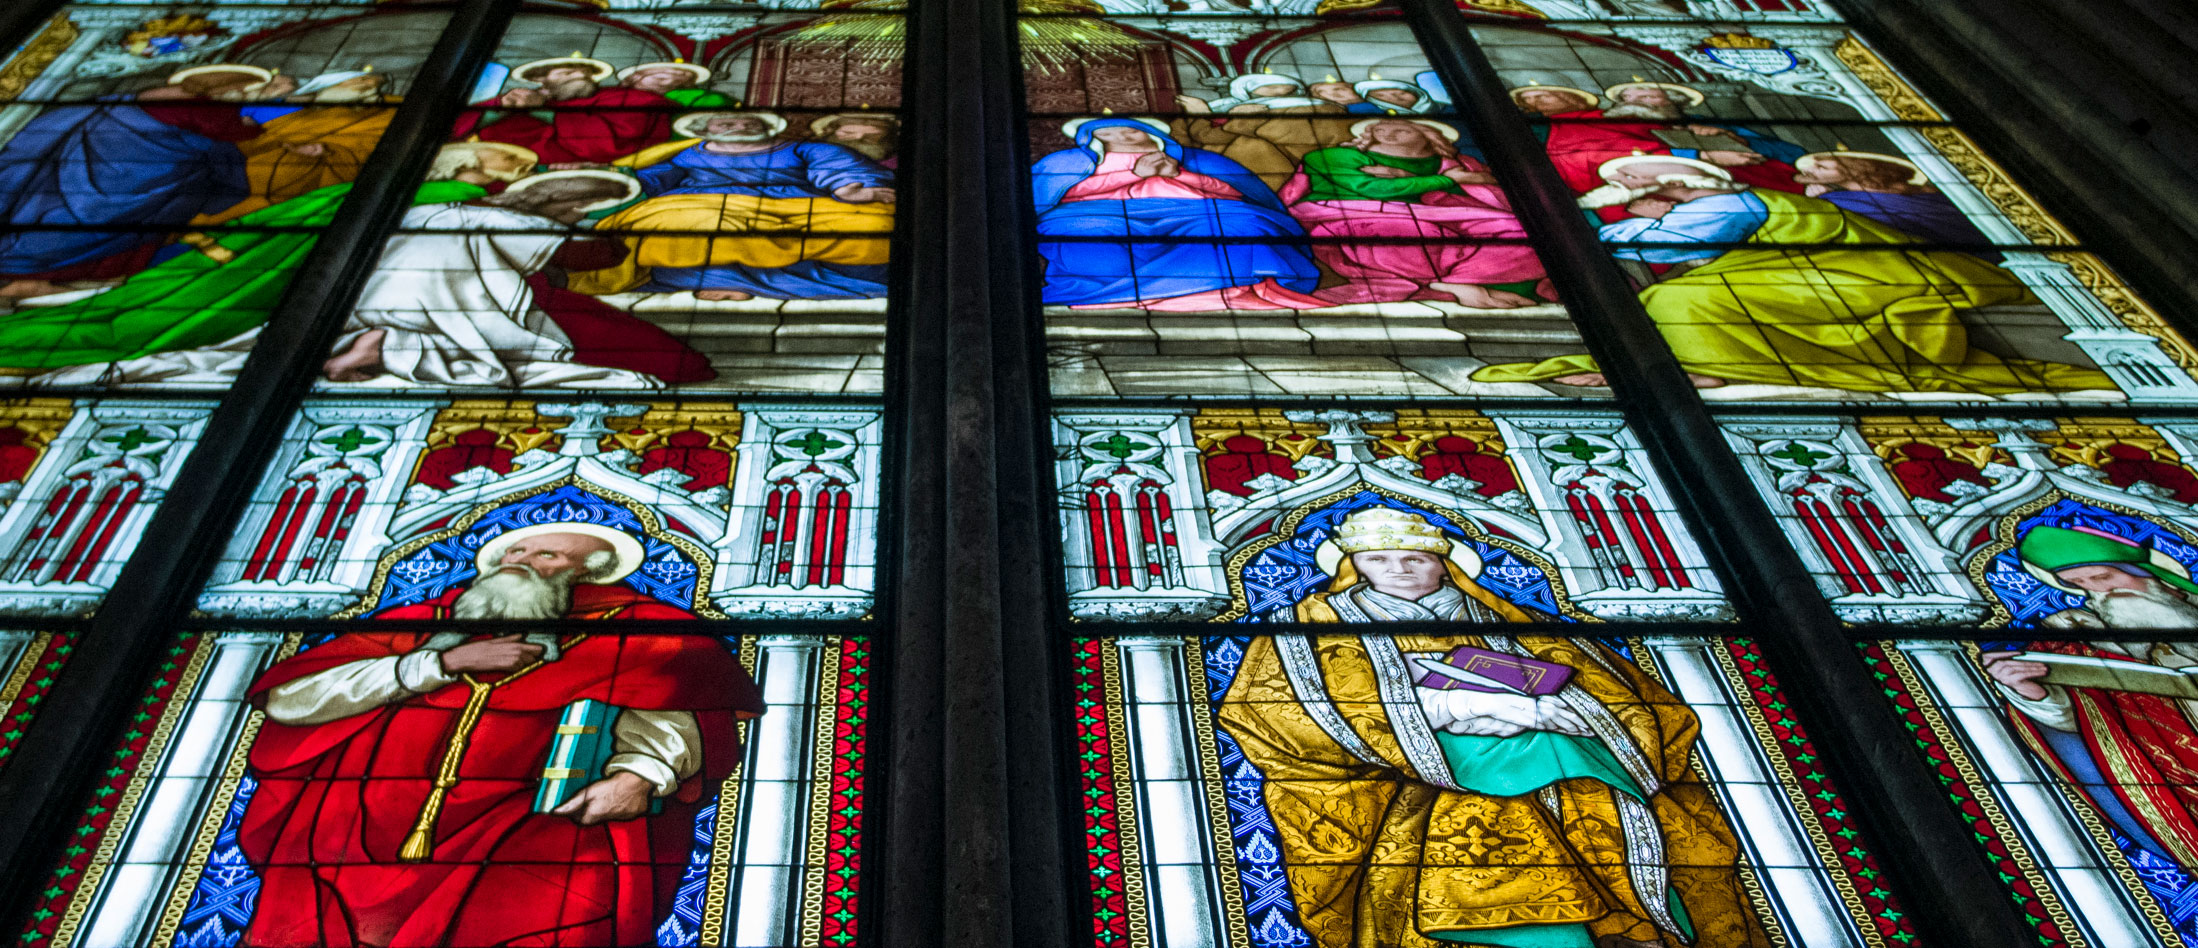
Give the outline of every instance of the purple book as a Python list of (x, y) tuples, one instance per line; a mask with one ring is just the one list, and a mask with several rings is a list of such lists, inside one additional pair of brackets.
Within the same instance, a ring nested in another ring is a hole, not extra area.
[(1569, 666), (1506, 654), (1471, 646), (1461, 646), (1450, 652), (1442, 664), (1461, 673), (1455, 677), (1424, 669), (1415, 682), (1419, 686), (1439, 689), (1521, 694), (1539, 696), (1554, 694), (1565, 686), (1575, 671)]

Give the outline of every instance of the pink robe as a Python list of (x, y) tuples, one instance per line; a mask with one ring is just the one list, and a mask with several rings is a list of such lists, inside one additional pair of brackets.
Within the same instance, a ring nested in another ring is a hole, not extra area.
[[(1284, 186), (1279, 196), (1317, 241), (1365, 238), (1420, 240), (1428, 243), (1413, 245), (1394, 243), (1315, 243), (1314, 253), (1321, 263), (1348, 282), (1316, 293), (1333, 304), (1403, 301), (1413, 299), (1454, 299), (1449, 294), (1427, 288), (1433, 282), (1485, 285), (1544, 280), (1545, 274), (1503, 192), (1496, 185), (1461, 185), (1462, 195), (1441, 191), (1424, 194), (1415, 202), (1356, 199), (1306, 201), (1312, 185), (1302, 167)], [(1477, 162), (1461, 157), (1444, 159), (1437, 174), (1456, 167), (1473, 173), (1487, 170)]]

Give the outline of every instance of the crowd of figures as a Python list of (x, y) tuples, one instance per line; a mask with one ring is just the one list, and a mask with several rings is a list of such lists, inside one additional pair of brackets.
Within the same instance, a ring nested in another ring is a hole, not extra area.
[[(1972, 345), (1962, 315), (1981, 308), (2039, 304), (1967, 216), (1907, 157), (1841, 149), (1814, 152), (1755, 128), (1692, 114), (1707, 98), (1699, 89), (1637, 80), (1596, 92), (1541, 84), (1515, 88), (1511, 98), (1536, 121), (1560, 177), (1638, 282), (1643, 304), (1701, 388), (1750, 383), (1856, 392), (1955, 392), (1984, 395), (2060, 392), (2113, 393), (2112, 381), (2092, 367), (1999, 355)], [(1157, 311), (1289, 310), (1426, 299), (1491, 311), (1556, 302), (1557, 296), (1504, 192), (1453, 123), (1422, 116), (1435, 100), (1408, 82), (1305, 84), (1285, 75), (1238, 76), (1220, 100), (1181, 99), (1189, 114), (1173, 120), (1112, 116), (1071, 120), (1061, 128), (1075, 143), (1036, 162), (1034, 185), (1048, 304)], [(1478, 382), (1604, 386), (1605, 376), (1586, 354), (1570, 354), (1535, 362), (1486, 366), (1472, 376)]]
[[(790, 120), (774, 112), (729, 110), (730, 100), (706, 87), (710, 70), (680, 61), (623, 67), (576, 55), (513, 68), (509, 91), (473, 104), (421, 185), (324, 370), (331, 382), (644, 388), (708, 380), (716, 374), (703, 354), (630, 310), (633, 295), (691, 293), (696, 305), (753, 300), (881, 298), (893, 215), (896, 118), (863, 111)], [(372, 69), (328, 74), (301, 85), (252, 65), (221, 64), (180, 70), (152, 92), (45, 110), (0, 148), (0, 207), (19, 231), (0, 238), (0, 297), (12, 311), (0, 323), (0, 370), (42, 384), (222, 383), (233, 377), (292, 274), (341, 203), (392, 115)]]

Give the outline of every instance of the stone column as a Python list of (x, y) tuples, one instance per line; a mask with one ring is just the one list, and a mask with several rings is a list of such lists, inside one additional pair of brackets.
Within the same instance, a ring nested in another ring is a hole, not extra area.
[[(767, 710), (752, 723), (732, 830), (738, 835), (732, 852), (737, 853), (726, 927), (736, 945), (783, 945), (798, 942), (799, 902), (806, 837), (804, 813), (809, 795), (811, 741), (817, 708), (819, 664), (827, 640), (817, 636), (767, 635), (759, 638), (756, 676)], [(723, 825), (730, 801), (720, 800), (720, 820)]]
[(1182, 638), (1140, 636), (1115, 639), (1123, 667), (1123, 689), (1128, 733), (1121, 738), (1133, 749), (1130, 778), (1136, 781), (1150, 927), (1155, 945), (1170, 948), (1217, 946), (1224, 941), (1216, 912), (1221, 901), (1211, 869), (1213, 832), (1204, 803), (1187, 687)]

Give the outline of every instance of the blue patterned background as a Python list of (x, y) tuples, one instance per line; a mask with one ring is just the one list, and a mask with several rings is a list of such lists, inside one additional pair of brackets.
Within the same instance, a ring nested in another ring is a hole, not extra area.
[(475, 562), (480, 549), (505, 532), (527, 526), (557, 522), (581, 522), (616, 529), (636, 537), (643, 544), (645, 563), (622, 583), (665, 603), (691, 608), (700, 569), (674, 545), (645, 534), (640, 518), (630, 509), (575, 485), (567, 485), (493, 509), (465, 532), (429, 544), (391, 565), (376, 612), (430, 600), (475, 577)]
[(1287, 611), (1308, 594), (1325, 588), (1333, 578), (1318, 567), (1314, 551), (1347, 515), (1369, 507), (1387, 507), (1421, 516), (1450, 535), (1451, 542), (1466, 544), (1484, 560), (1484, 570), (1476, 579), (1481, 585), (1512, 603), (1560, 617), (1549, 578), (1540, 570), (1503, 548), (1468, 539), (1457, 523), (1432, 510), (1421, 508), (1369, 491), (1362, 491), (1302, 518), (1293, 536), (1260, 552), (1241, 570), (1248, 610), (1240, 622), (1266, 622), (1278, 610)]
[[(2198, 567), (2198, 551), (2166, 527), (2144, 519), (2111, 511), (2064, 497), (2017, 524), (2015, 534), (2019, 538), (2037, 526), (2082, 527), (2152, 546), (2188, 568)], [(2054, 613), (2083, 606), (2083, 598), (2045, 584), (2024, 570), (2012, 548), (1997, 555), (1987, 566), (1983, 575), (1988, 587), (2013, 616), (2012, 625), (2021, 628), (2036, 628), (2038, 620)]]

